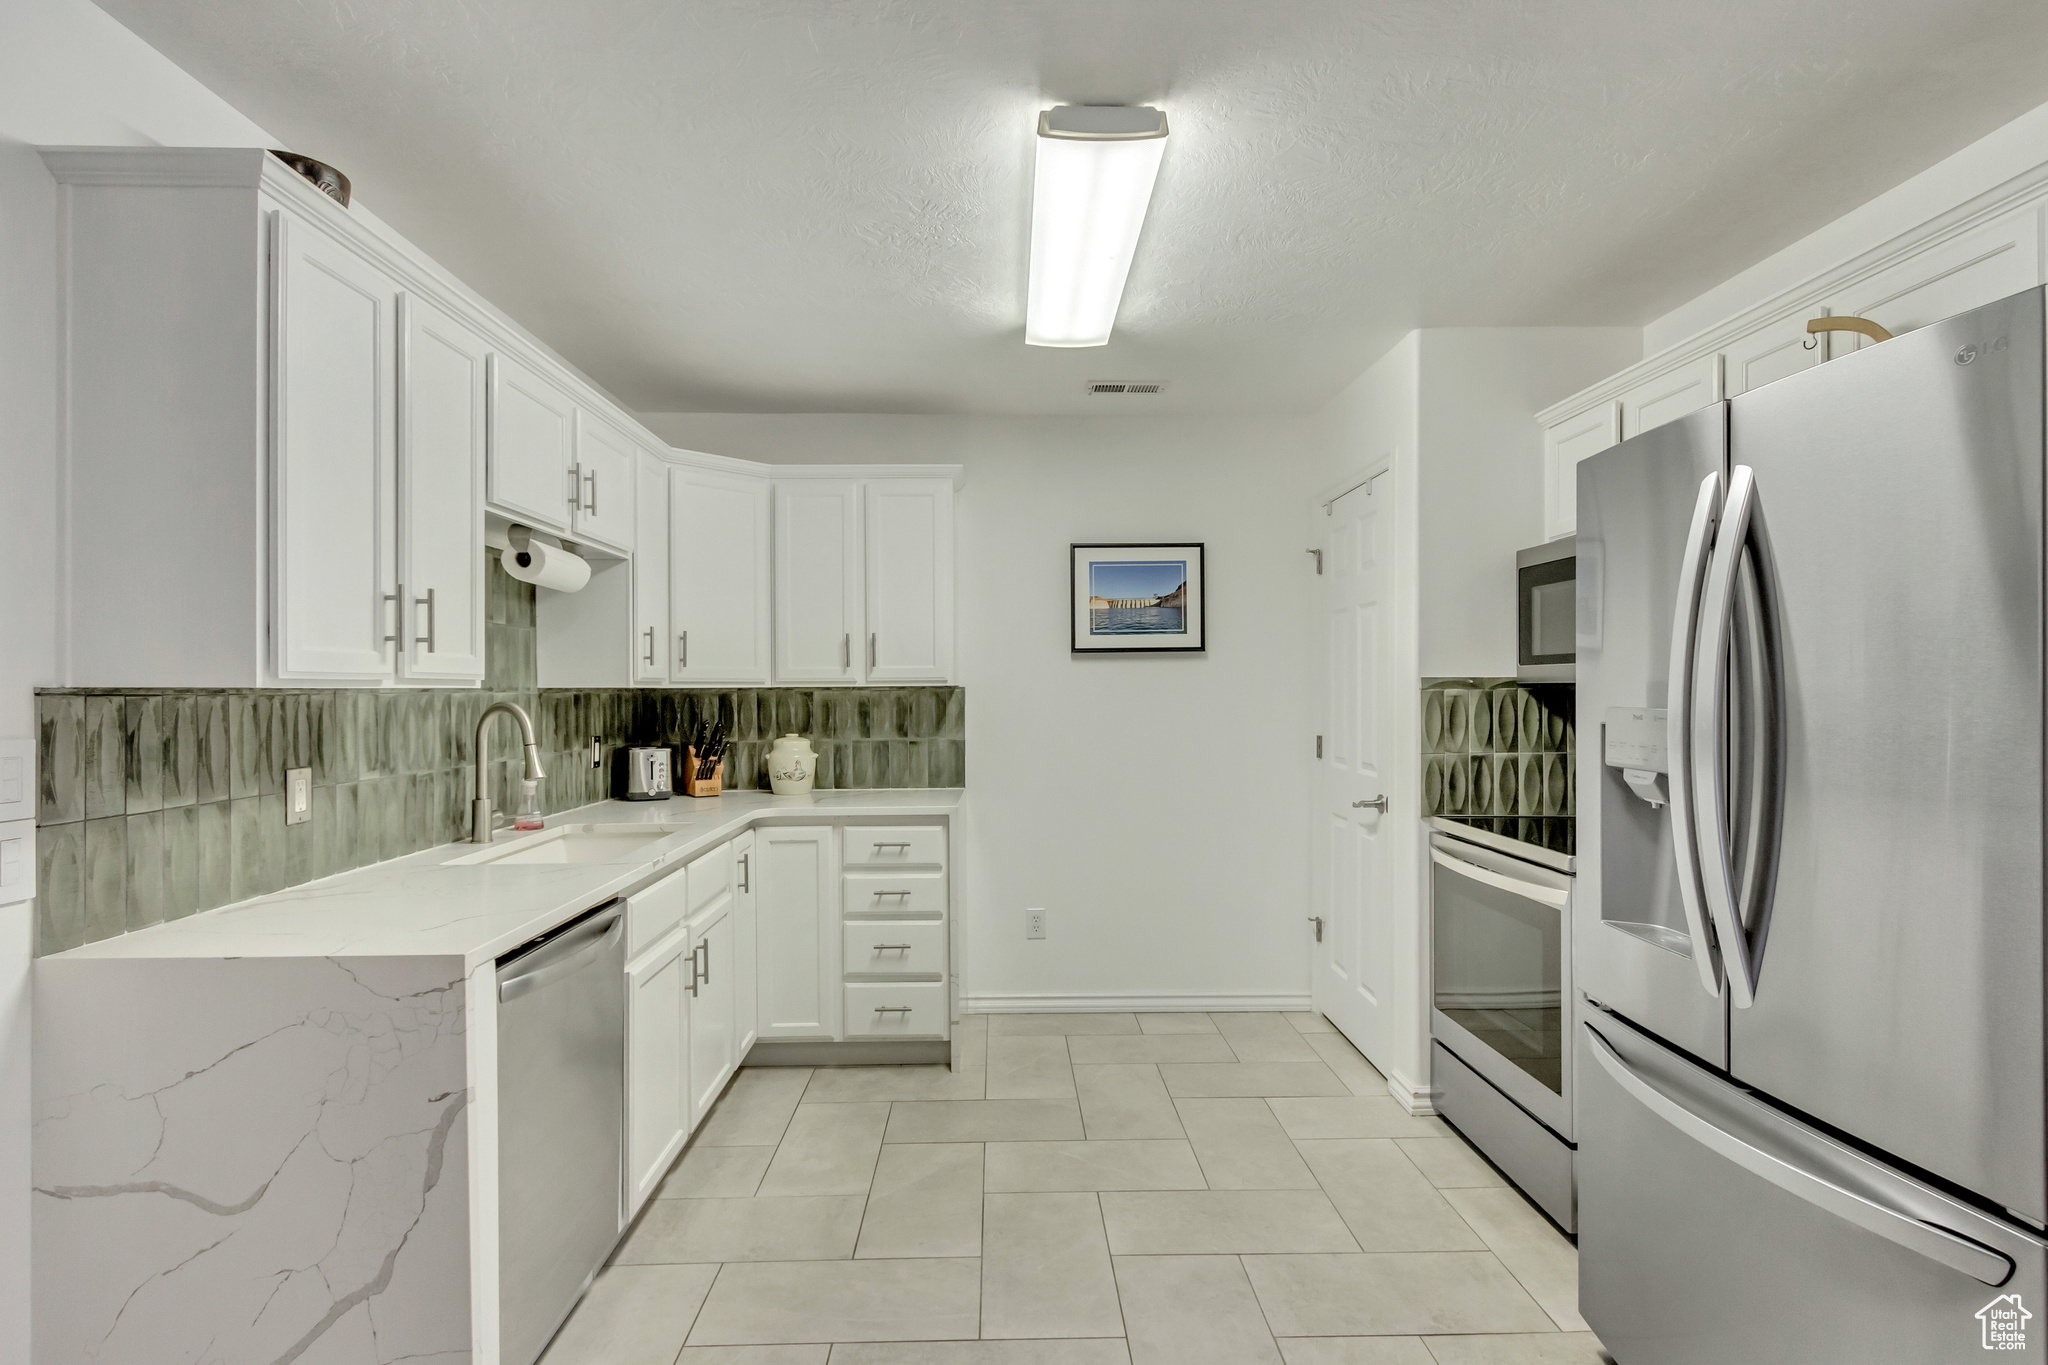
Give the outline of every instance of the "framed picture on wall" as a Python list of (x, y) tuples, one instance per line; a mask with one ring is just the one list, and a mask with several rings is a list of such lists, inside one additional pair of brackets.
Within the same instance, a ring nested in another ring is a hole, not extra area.
[(1204, 544), (1074, 544), (1070, 546), (1070, 644), (1073, 653), (1148, 652), (1200, 652), (1205, 650), (1205, 593)]

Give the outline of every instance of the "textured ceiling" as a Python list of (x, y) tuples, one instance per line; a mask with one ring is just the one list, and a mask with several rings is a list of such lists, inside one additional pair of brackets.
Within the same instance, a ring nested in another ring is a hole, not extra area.
[[(1553, 0), (609, 0), (102, 0), (103, 8), (296, 149), (340, 165), (369, 206), (629, 404), (645, 411), (1286, 411), (1316, 407), (1416, 325), (1642, 323), (2048, 98), (2048, 5), (2038, 0)], [(1033, 118), (1052, 102), (1158, 103), (1174, 128), (1114, 339), (1107, 348), (1053, 352), (1021, 344)], [(1174, 388), (1157, 400), (1088, 399), (1088, 378), (1168, 379)]]

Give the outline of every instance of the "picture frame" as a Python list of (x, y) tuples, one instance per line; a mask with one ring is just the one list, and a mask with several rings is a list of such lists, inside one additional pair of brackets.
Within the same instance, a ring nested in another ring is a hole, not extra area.
[(1206, 651), (1206, 585), (1205, 542), (1170, 543), (1074, 543), (1070, 545), (1070, 649), (1073, 654), (1122, 653), (1197, 653)]

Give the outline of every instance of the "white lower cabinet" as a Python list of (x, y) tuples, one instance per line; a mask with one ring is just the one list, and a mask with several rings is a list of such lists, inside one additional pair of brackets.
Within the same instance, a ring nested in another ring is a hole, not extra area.
[(692, 1130), (704, 1120), (737, 1066), (732, 899), (728, 893), (713, 908), (691, 921), (692, 953), (695, 975), (688, 1006), (689, 1098), (689, 1123)]
[(690, 994), (696, 963), (687, 926), (680, 926), (627, 965), (627, 1109), (626, 1122), (627, 1218), (632, 1218), (657, 1186), (686, 1141), (691, 1125), (690, 1056)]
[(830, 1039), (838, 1036), (839, 994), (837, 875), (833, 828), (791, 826), (755, 830), (753, 875), (759, 880), (754, 900), (757, 953), (758, 1036), (763, 1039)]
[(899, 1038), (932, 1040), (947, 1037), (948, 992), (944, 981), (918, 982), (849, 982), (844, 986), (847, 1039)]
[(758, 1035), (756, 905), (754, 882), (755, 834), (750, 830), (731, 842), (735, 878), (733, 919), (734, 997), (735, 1028), (737, 1035), (736, 1064), (743, 1063)]

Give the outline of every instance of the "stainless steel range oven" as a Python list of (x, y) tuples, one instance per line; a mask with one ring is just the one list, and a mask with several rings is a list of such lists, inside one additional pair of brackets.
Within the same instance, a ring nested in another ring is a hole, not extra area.
[(1575, 1225), (1571, 1090), (1571, 856), (1493, 832), (1487, 822), (1469, 823), (1439, 816), (1431, 822), (1433, 973), (1431, 1024), (1434, 1080), (1442, 1114), (1569, 1232)]

